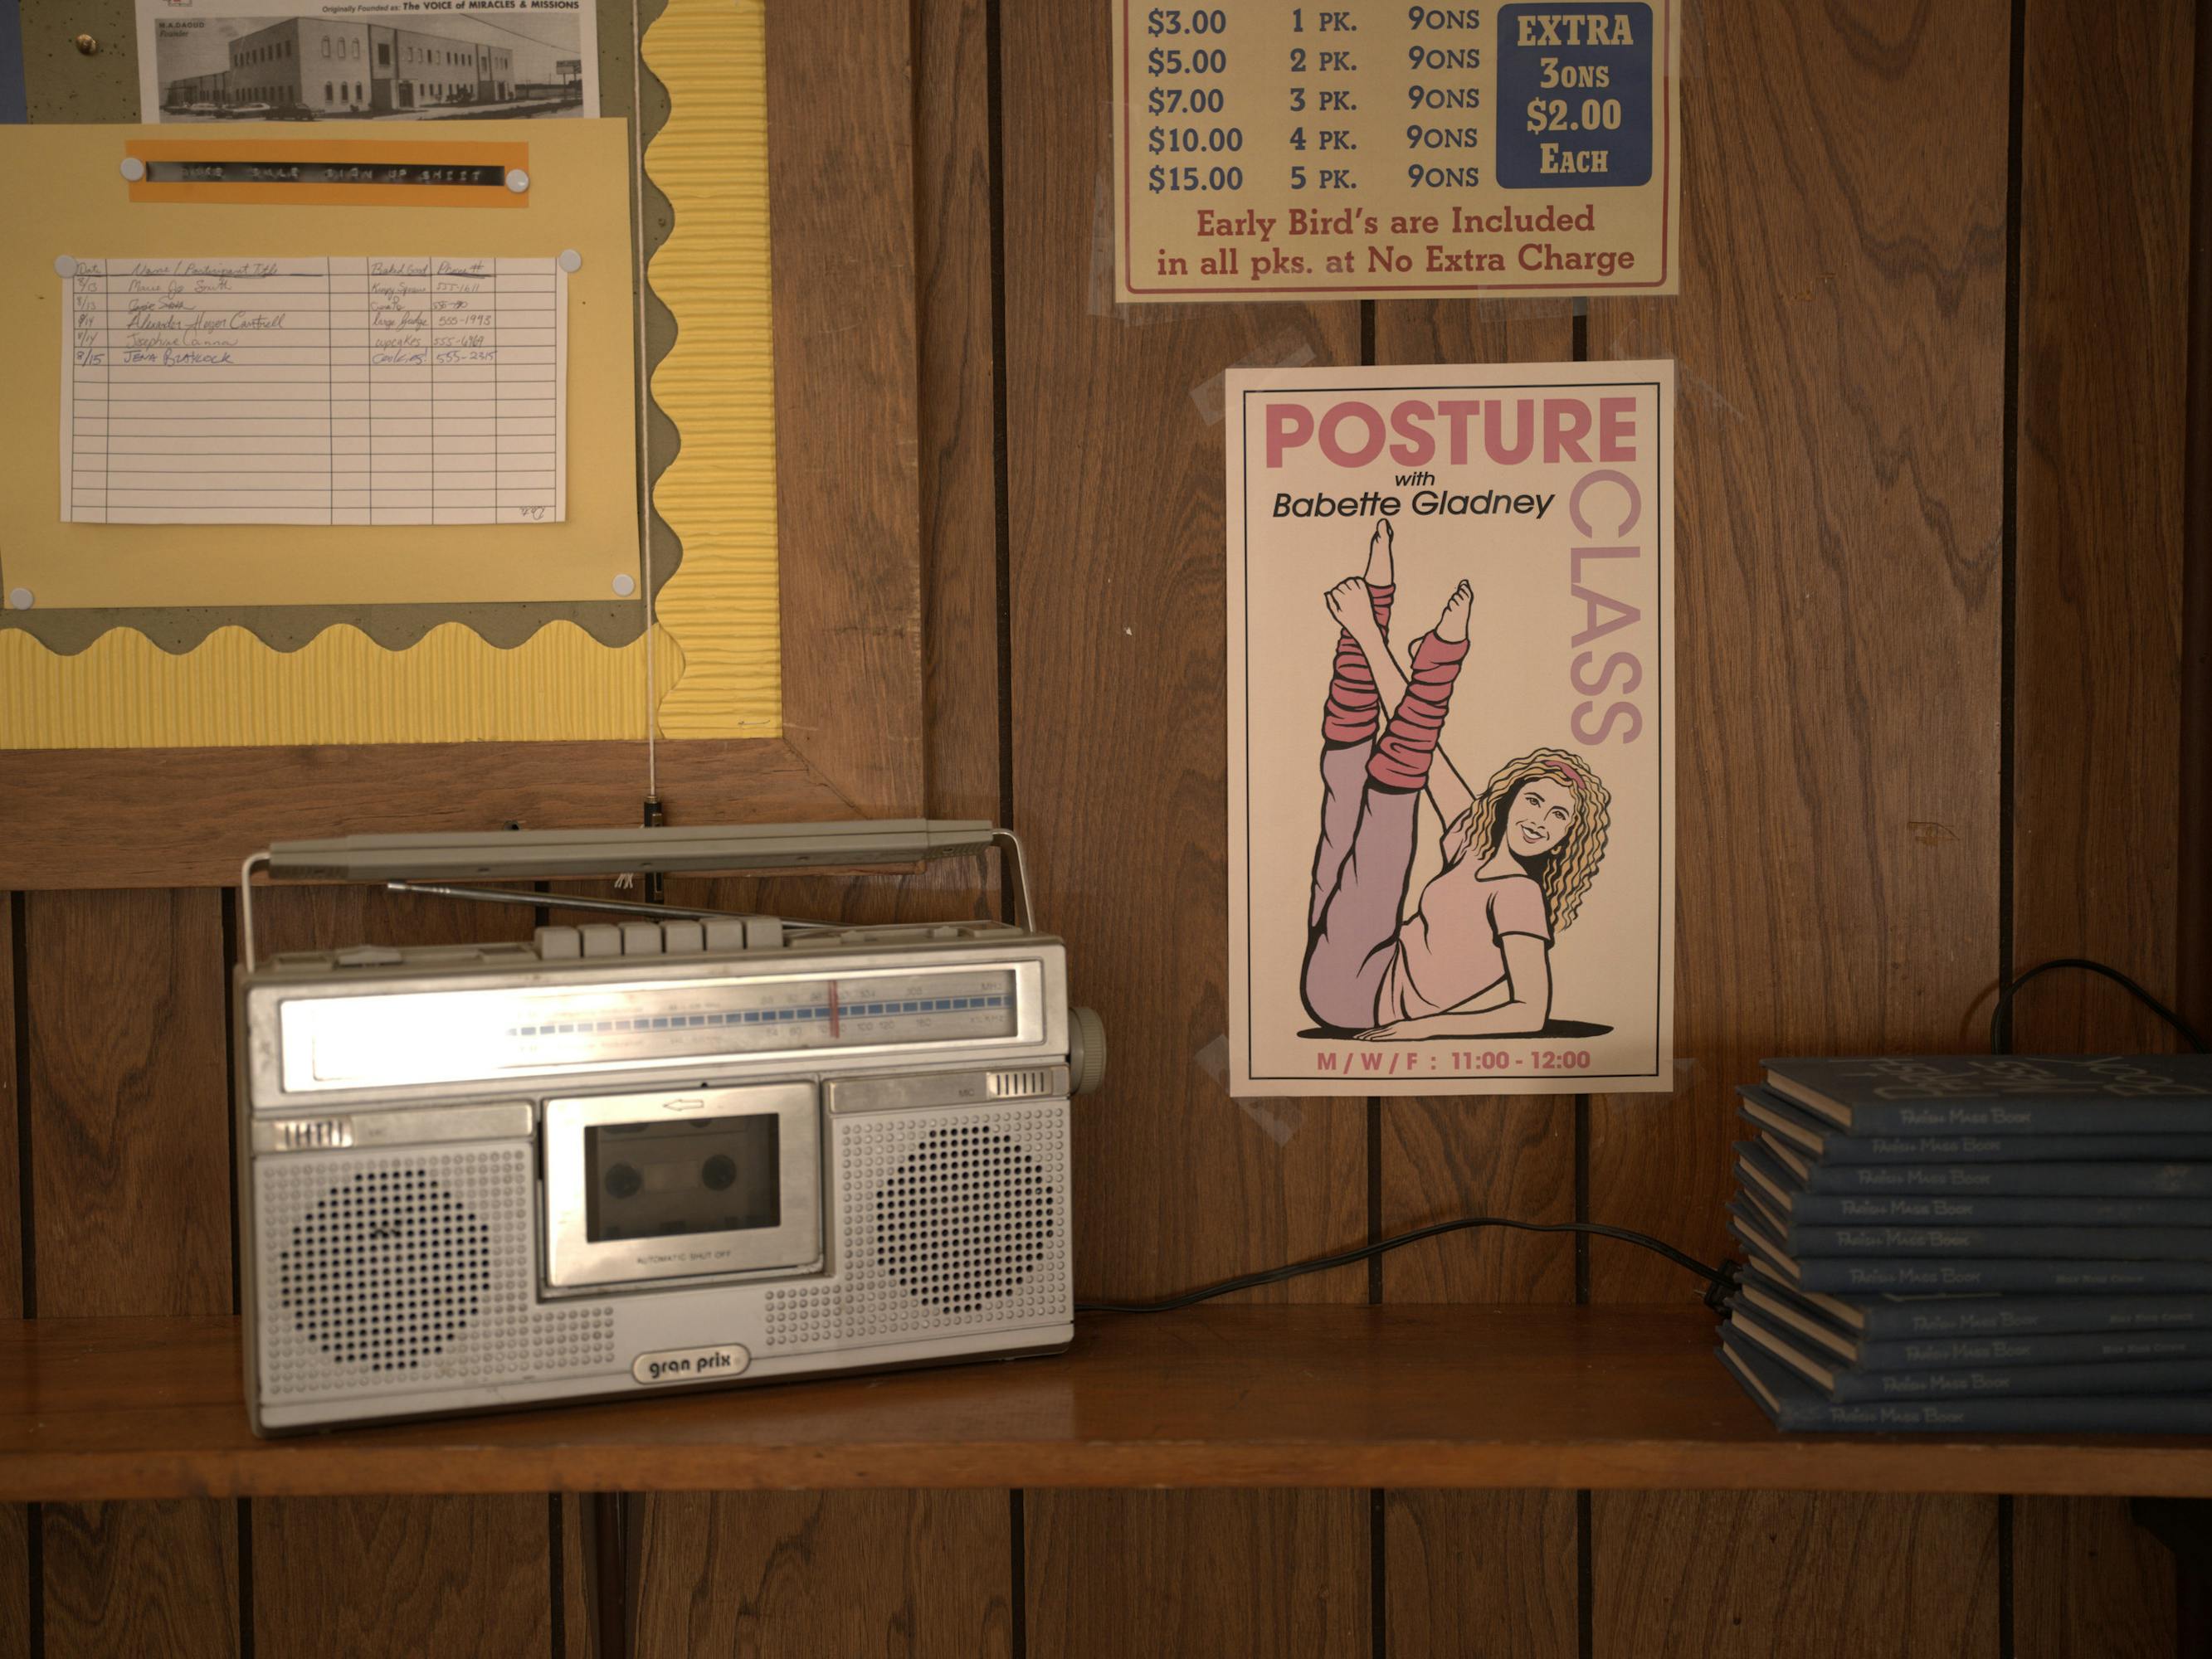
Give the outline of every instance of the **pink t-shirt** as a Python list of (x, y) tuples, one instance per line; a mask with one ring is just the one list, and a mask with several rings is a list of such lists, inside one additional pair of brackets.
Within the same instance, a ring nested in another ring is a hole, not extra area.
[(1416, 913), (1399, 928), (1397, 951), (1385, 975), (1379, 995), (1378, 1022), (1385, 1024), (1438, 1013), (1466, 1001), (1497, 984), (1506, 973), (1502, 940), (1508, 934), (1523, 934), (1552, 942), (1541, 890), (1535, 879), (1520, 872), (1484, 878), (1474, 860), (1464, 855), (1434, 878), (1423, 890)]

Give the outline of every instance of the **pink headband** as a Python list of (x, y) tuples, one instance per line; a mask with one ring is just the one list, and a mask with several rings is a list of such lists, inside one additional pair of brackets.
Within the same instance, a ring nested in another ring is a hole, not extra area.
[(1571, 767), (1563, 763), (1556, 762), (1549, 763), (1556, 770), (1564, 775), (1571, 786), (1579, 787), (1583, 781), (1577, 773)]

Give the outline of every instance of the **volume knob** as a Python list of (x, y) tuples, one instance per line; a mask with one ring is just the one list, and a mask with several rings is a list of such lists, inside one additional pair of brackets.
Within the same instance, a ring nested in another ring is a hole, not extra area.
[(1107, 1062), (1107, 1045), (1104, 1026), (1099, 1014), (1086, 1007), (1070, 1007), (1069, 1060), (1072, 1093), (1081, 1096), (1095, 1091), (1103, 1082)]

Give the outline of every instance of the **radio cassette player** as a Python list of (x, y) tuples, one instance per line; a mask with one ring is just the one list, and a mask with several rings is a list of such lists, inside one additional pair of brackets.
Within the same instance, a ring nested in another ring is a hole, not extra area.
[[(256, 1431), (270, 1433), (382, 1419), (1062, 1349), (1071, 1340), (1068, 1100), (1101, 1080), (1105, 1042), (1096, 1015), (1068, 1005), (1063, 945), (1032, 928), (1018, 842), (986, 823), (906, 821), (834, 825), (363, 837), (281, 844), (247, 860), (241, 889), (238, 1123), (247, 1402)], [(1020, 922), (849, 927), (452, 883), (903, 863), (999, 846)], [(605, 917), (538, 931), (531, 943), (425, 948), (372, 946), (255, 958), (252, 902), (255, 879), (356, 882)]]

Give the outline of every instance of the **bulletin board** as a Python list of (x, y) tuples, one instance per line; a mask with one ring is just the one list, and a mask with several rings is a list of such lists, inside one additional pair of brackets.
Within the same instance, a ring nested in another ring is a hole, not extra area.
[[(715, 15), (714, 84), (685, 114), (714, 137), (714, 209), (693, 214), (656, 250), (636, 240), (640, 150), (627, 119), (173, 126), (21, 126), (0, 131), (27, 236), (0, 249), (0, 350), (21, 369), (0, 409), (0, 750), (640, 740), (653, 737), (775, 739), (781, 726), (763, 13), (748, 5)], [(574, 252), (567, 278), (566, 518), (553, 523), (417, 526), (66, 524), (58, 514), (58, 367), (65, 283), (54, 262), (72, 249), (105, 258), (414, 252), (539, 259)], [(433, 188), (378, 206), (269, 197), (283, 187), (176, 188), (126, 178), (124, 160), (165, 154), (179, 144), (267, 145), (486, 155), (527, 174), (527, 189), (497, 199)], [(680, 430), (657, 524), (645, 507), (638, 273), (665, 256), (652, 279), (682, 324), (650, 392)], [(688, 177), (689, 143), (659, 180), (673, 197)], [(34, 597), (28, 611), (8, 605), (17, 589)]]
[[(0, 608), (0, 887), (83, 888), (229, 884), (245, 852), (274, 839), (347, 833), (601, 825), (656, 816), (673, 823), (913, 816), (924, 807), (921, 459), (932, 442), (920, 428), (911, 15), (895, 0), (824, 8), (768, 6), (759, 0), (670, 0), (644, 31), (630, 181), (639, 388), (624, 399), (640, 418), (618, 453), (591, 457), (635, 492), (623, 550), (642, 550), (643, 592), (629, 599), (14, 611)], [(618, 112), (633, 78), (627, 69), (607, 82)], [(537, 147), (553, 121), (507, 134)], [(42, 514), (57, 507), (53, 475), (41, 476)]]

